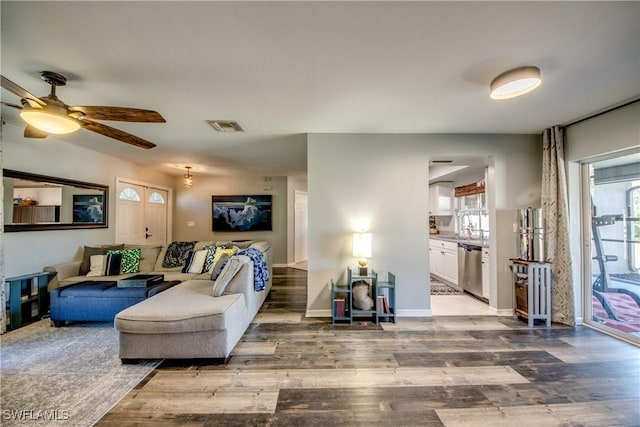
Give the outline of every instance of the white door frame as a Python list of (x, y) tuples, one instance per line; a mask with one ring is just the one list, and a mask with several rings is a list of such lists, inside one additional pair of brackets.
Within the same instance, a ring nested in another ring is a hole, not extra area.
[[(173, 190), (172, 188), (127, 178), (116, 176), (115, 180), (116, 184), (114, 188), (118, 188), (118, 185), (122, 183), (128, 183), (138, 185), (147, 188), (154, 188), (167, 191), (167, 243), (172, 241), (172, 223), (173, 201)], [(115, 194), (115, 212), (117, 212), (119, 200), (118, 194)], [(118, 222), (118, 216), (115, 214), (115, 230), (117, 230)]]

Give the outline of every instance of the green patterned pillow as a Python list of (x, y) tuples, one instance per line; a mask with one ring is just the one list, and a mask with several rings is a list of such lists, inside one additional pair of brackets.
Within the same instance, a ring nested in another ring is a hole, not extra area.
[(139, 269), (141, 254), (141, 248), (135, 248), (133, 249), (109, 250), (105, 253), (109, 254), (113, 254), (117, 253), (122, 255), (122, 259), (120, 272), (121, 274), (132, 273), (138, 273)]

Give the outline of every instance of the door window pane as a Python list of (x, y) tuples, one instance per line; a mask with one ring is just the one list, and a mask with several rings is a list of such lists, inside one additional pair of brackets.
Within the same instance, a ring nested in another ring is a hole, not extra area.
[(596, 162), (589, 164), (589, 184), (591, 200), (590, 218), (591, 232), (591, 249), (590, 260), (591, 270), (590, 285), (591, 291), (588, 295), (591, 311), (590, 323), (596, 326), (600, 326), (610, 332), (632, 340), (640, 340), (640, 253), (640, 156), (634, 155)]
[(165, 204), (165, 201), (163, 197), (160, 193), (156, 192), (152, 192), (149, 197), (148, 200), (149, 203), (164, 204)]
[(119, 199), (123, 200), (134, 201), (141, 201), (141, 199), (137, 191), (134, 189), (130, 187), (126, 187), (120, 192), (119, 197)]

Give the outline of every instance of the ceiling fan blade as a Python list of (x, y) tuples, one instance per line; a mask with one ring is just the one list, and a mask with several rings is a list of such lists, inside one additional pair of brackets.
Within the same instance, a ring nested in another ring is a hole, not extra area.
[(47, 104), (39, 98), (5, 77), (0, 75), (1, 79), (1, 87), (11, 92), (21, 98), (24, 98), (35, 102), (42, 106), (46, 106)]
[(9, 107), (17, 109), (22, 110), (22, 107), (16, 104), (6, 102), (2, 101), (1, 104), (6, 106)]
[(79, 121), (84, 128), (108, 137), (142, 148), (147, 149), (155, 147), (156, 145), (148, 141), (128, 133), (103, 124), (89, 120), (84, 117)]
[(24, 134), (23, 134), (25, 138), (46, 138), (49, 134), (46, 132), (29, 125), (27, 125), (24, 130)]
[(158, 112), (150, 110), (123, 107), (103, 106), (74, 106), (69, 107), (69, 111), (78, 111), (83, 113), (87, 119), (95, 120), (122, 121), (129, 122), (140, 122), (165, 123), (166, 121)]

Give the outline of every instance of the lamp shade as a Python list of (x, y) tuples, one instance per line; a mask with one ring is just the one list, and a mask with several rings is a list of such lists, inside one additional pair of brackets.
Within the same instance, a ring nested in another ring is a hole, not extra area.
[(69, 117), (65, 114), (60, 114), (54, 111), (38, 108), (25, 108), (20, 114), (21, 118), (29, 125), (51, 134), (66, 134), (74, 132), (80, 128), (79, 122)]
[(370, 258), (372, 255), (372, 233), (359, 233), (353, 233), (353, 256), (357, 258)]
[(513, 98), (530, 92), (537, 88), (542, 82), (539, 68), (532, 66), (526, 66), (507, 71), (499, 75), (491, 82), (490, 89), (490, 97), (497, 100)]

